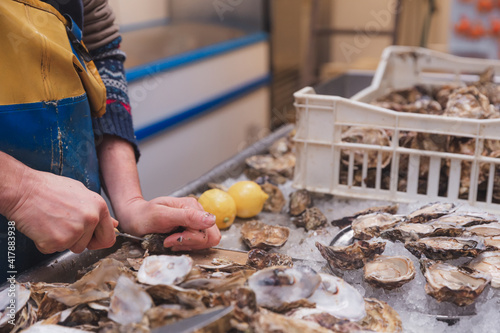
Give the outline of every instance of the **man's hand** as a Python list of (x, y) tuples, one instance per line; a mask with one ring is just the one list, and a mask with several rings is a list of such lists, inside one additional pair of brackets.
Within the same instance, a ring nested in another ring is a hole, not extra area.
[(129, 201), (116, 212), (122, 228), (125, 232), (137, 235), (142, 235), (150, 233), (168, 233), (180, 226), (186, 229), (182, 232), (173, 234), (164, 241), (164, 246), (170, 248), (175, 251), (187, 251), (208, 248), (218, 244), (221, 236), (219, 230), (215, 224), (215, 216), (204, 211), (201, 205), (193, 198), (158, 197), (150, 201), (147, 201), (140, 197)]
[(16, 194), (2, 212), (8, 219), (16, 221), (17, 229), (35, 242), (38, 249), (43, 253), (51, 253), (68, 249), (76, 253), (81, 253), (85, 248), (92, 249), (106, 248), (112, 246), (115, 241), (114, 227), (119, 224), (111, 217), (104, 199), (100, 195), (89, 190), (81, 183), (69, 178), (55, 175), (50, 173), (37, 171), (26, 167), (17, 185)]

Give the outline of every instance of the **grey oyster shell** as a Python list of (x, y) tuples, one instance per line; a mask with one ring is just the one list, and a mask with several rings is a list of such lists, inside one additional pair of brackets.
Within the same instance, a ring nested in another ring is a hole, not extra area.
[(372, 259), (377, 254), (381, 254), (385, 249), (385, 242), (371, 242), (360, 240), (361, 241), (356, 241), (352, 244), (348, 246), (325, 246), (318, 242), (314, 243), (325, 260), (326, 259), (331, 268), (345, 270), (352, 270), (362, 268), (366, 261)]
[(441, 203), (437, 202), (435, 203), (431, 203), (420, 208), (414, 211), (407, 216), (407, 222), (416, 223), (423, 223), (431, 220), (436, 219), (442, 216), (451, 213), (455, 209), (455, 205), (452, 203)]
[(306, 209), (303, 213), (293, 220), (293, 223), (298, 227), (304, 227), (306, 231), (315, 230), (327, 224), (327, 219), (325, 215), (316, 207), (312, 207)]
[(486, 247), (483, 240), (479, 238), (462, 238), (440, 237), (432, 237), (428, 238), (423, 238), (417, 241), (409, 242), (405, 244), (405, 248), (408, 250), (418, 258), (424, 255), (428, 258), (438, 260), (444, 260), (455, 259), (461, 257), (476, 257), (481, 253), (485, 251)]
[(393, 227), (401, 221), (401, 217), (386, 213), (375, 212), (371, 214), (363, 215), (356, 218), (352, 223), (352, 229), (354, 233), (354, 237), (358, 239), (367, 240), (380, 235), (382, 231), (389, 229)]
[(312, 198), (310, 193), (307, 190), (303, 189), (294, 192), (290, 194), (289, 211), (290, 215), (297, 216), (301, 214), (308, 208), (312, 206)]
[(389, 256), (377, 255), (373, 260), (366, 263), (364, 267), (364, 280), (374, 287), (390, 290), (397, 288), (414, 279), (416, 271), (412, 261), (408, 257), (402, 256)]
[(482, 292), (486, 286), (491, 281), (491, 277), (473, 269), (465, 267), (457, 267), (446, 263), (423, 259), (421, 262), (421, 269), (427, 282), (425, 286), (425, 292), (440, 302), (451, 302), (459, 306), (471, 305)]

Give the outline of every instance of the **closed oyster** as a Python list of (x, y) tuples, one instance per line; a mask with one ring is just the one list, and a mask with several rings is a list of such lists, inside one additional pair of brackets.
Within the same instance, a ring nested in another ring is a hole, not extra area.
[(274, 247), (280, 247), (284, 245), (288, 239), (290, 232), (289, 228), (278, 226), (274, 226), (268, 225), (262, 222), (257, 220), (252, 220), (254, 221), (249, 221), (244, 224), (241, 229), (241, 236), (244, 242), (251, 248), (259, 248), (266, 249)]
[(398, 210), (399, 206), (398, 204), (393, 204), (395, 205), (381, 206), (371, 207), (355, 213), (353, 215), (349, 216), (343, 217), (339, 219), (331, 221), (331, 224), (340, 228), (342, 228), (346, 226), (351, 224), (353, 220), (359, 216), (365, 215), (373, 213), (380, 212), (392, 214), (396, 214)]
[(372, 298), (365, 298), (365, 308), (367, 315), (359, 322), (363, 328), (377, 332), (396, 333), (403, 332), (403, 328), (401, 319), (398, 313), (390, 306), (385, 302)]
[(364, 318), (366, 314), (364, 307), (364, 300), (362, 295), (352, 286), (340, 278), (329, 274), (320, 273), (321, 279), (321, 284), (311, 297), (309, 297), (309, 301), (316, 303), (316, 309), (322, 312), (328, 313), (340, 319), (348, 319), (354, 321)]
[(462, 238), (440, 237), (432, 237), (430, 238), (423, 238), (417, 241), (405, 243), (405, 248), (408, 250), (418, 258), (422, 257), (422, 254), (431, 259), (442, 260), (455, 259), (461, 257), (475, 257), (486, 250), (486, 247), (481, 238)]
[(312, 199), (311, 195), (307, 190), (303, 189), (294, 192), (290, 194), (289, 211), (290, 215), (295, 216), (302, 214), (308, 207), (311, 207), (312, 203)]
[(298, 227), (304, 227), (306, 231), (315, 230), (323, 226), (327, 223), (327, 219), (325, 215), (316, 207), (312, 207), (306, 209), (303, 213), (293, 220), (293, 223)]
[[(378, 146), (390, 146), (390, 138), (384, 130), (376, 128), (364, 127), (356, 127), (354, 126), (342, 133), (341, 138), (342, 142), (364, 144)], [(367, 168), (376, 168), (378, 161), (378, 152), (374, 150), (368, 152)], [(363, 165), (364, 155), (364, 150), (353, 150), (354, 158), (354, 164), (358, 166)], [(380, 155), (382, 159), (381, 163), (382, 169), (390, 163), (391, 157), (390, 153), (385, 152)], [(350, 149), (344, 149), (342, 152), (342, 162), (345, 166), (349, 164), (349, 159)]]
[(370, 242), (359, 240), (361, 241), (356, 241), (352, 244), (347, 246), (325, 246), (318, 242), (314, 243), (325, 260), (326, 259), (329, 265), (332, 269), (353, 270), (363, 267), (366, 261), (372, 259), (377, 254), (381, 254), (385, 248), (385, 242)]
[(491, 285), (494, 288), (500, 288), (500, 251), (495, 251), (493, 252), (487, 252), (483, 253), (468, 264), (468, 267), (472, 268), (485, 274), (488, 274), (492, 276)]
[(265, 183), (260, 185), (263, 191), (270, 197), (266, 200), (264, 204), (263, 209), (265, 211), (276, 213), (280, 213), (285, 205), (286, 204), (286, 200), (283, 194), (280, 189), (276, 186), (270, 183)]
[(491, 277), (473, 269), (465, 267), (458, 267), (441, 262), (435, 262), (424, 258), (421, 262), (421, 269), (425, 277), (427, 282), (425, 286), (426, 293), (438, 300), (440, 302), (451, 302), (459, 306), (464, 306), (472, 304), (475, 300), (482, 292), (486, 286), (491, 281)]
[(313, 307), (314, 304), (306, 300), (314, 293), (321, 283), (321, 278), (319, 274), (307, 266), (298, 266), (293, 268), (281, 267), (271, 267), (255, 272), (248, 280), (248, 285), (255, 293), (258, 305), (278, 312), (287, 311), (293, 308), (304, 306)]
[(409, 258), (402, 256), (388, 256), (378, 255), (371, 261), (366, 263), (364, 267), (364, 279), (371, 285), (375, 287), (391, 290), (400, 287), (414, 278), (416, 273), (413, 263)]
[(280, 266), (293, 267), (293, 262), (291, 257), (287, 255), (278, 253), (269, 253), (264, 250), (260, 249), (253, 249), (248, 252), (248, 256), (247, 265), (254, 267), (259, 270), (269, 267), (276, 266)]
[(488, 97), (479, 92), (477, 88), (473, 86), (469, 86), (467, 87), (459, 88), (449, 95), (449, 96), (445, 111), (442, 115), (450, 117), (455, 117), (479, 119), (499, 118), (499, 115), (494, 106), (490, 104)]
[(477, 225), (470, 227), (466, 228), (466, 229), (470, 234), (479, 236), (484, 237), (491, 237), (500, 236), (500, 223), (496, 222), (495, 223), (491, 223), (487, 224)]
[(389, 229), (393, 227), (402, 220), (400, 217), (391, 214), (385, 213), (380, 213), (376, 212), (378, 213), (374, 213), (357, 217), (352, 223), (352, 229), (354, 232), (354, 238), (366, 240), (379, 236), (382, 231)]
[(455, 209), (455, 205), (452, 203), (441, 203), (437, 202), (435, 203), (431, 203), (420, 208), (414, 211), (407, 216), (407, 222), (414, 223), (423, 223), (431, 220), (436, 219), (442, 216), (451, 213)]
[(193, 261), (188, 255), (176, 256), (160, 255), (158, 256), (149, 256), (145, 258), (138, 272), (137, 277), (138, 281), (145, 284), (154, 285), (168, 285), (177, 284), (183, 281), (192, 269)]

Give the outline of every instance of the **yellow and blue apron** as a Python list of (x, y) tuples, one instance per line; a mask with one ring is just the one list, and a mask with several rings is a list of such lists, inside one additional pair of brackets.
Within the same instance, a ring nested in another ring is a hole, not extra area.
[[(101, 116), (105, 112), (106, 100), (106, 91), (103, 83), (81, 40), (82, 36), (80, 29), (68, 16), (63, 16), (51, 6), (38, 0), (1, 0), (0, 8), (0, 150), (10, 155), (32, 168), (79, 180), (88, 188), (96, 192), (100, 192), (99, 172), (92, 127), (91, 116)], [(48, 258), (37, 250), (32, 241), (20, 233), (16, 232), (15, 266), (18, 272), (37, 264)], [(0, 284), (4, 282), (7, 269), (7, 247), (6, 236), (7, 224), (5, 218), (0, 215), (0, 257), (1, 263)]]

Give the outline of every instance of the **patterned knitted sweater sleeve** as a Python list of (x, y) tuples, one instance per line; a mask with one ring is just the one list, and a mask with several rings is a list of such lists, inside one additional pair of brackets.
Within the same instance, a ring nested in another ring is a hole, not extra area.
[(117, 136), (126, 140), (133, 146), (135, 152), (136, 160), (139, 159), (140, 154), (132, 123), (132, 118), (124, 67), (124, 62), (126, 58), (125, 53), (119, 49), (121, 38), (118, 32), (118, 28), (114, 23), (114, 16), (107, 0), (83, 0), (84, 14), (84, 41), (88, 48), (105, 86), (107, 91), (107, 100), (106, 113), (100, 118), (94, 118), (92, 119), (96, 143), (97, 146), (102, 140), (103, 135), (107, 134)]

